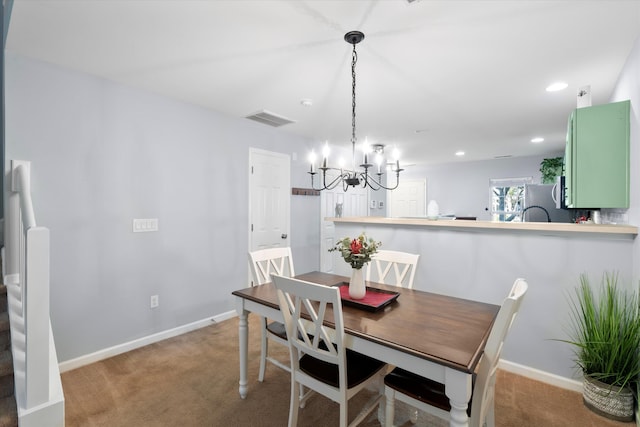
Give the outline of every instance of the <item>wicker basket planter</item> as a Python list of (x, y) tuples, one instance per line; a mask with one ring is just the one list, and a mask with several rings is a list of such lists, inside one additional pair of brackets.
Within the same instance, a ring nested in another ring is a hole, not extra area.
[(622, 388), (603, 383), (588, 376), (584, 376), (583, 398), (585, 406), (597, 413), (607, 418), (623, 422), (632, 421), (634, 417), (634, 395), (632, 391), (629, 387)]

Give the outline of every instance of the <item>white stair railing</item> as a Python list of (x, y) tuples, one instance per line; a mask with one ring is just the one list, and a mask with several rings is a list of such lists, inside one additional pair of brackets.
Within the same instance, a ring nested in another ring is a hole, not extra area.
[(11, 160), (11, 186), (6, 215), (5, 252), (3, 257), (12, 340), (12, 353), (14, 361), (15, 393), (18, 410), (19, 427), (43, 426), (64, 426), (64, 399), (50, 321), (49, 302), (50, 239), (48, 228), (37, 226), (31, 197), (30, 180), (30, 162)]

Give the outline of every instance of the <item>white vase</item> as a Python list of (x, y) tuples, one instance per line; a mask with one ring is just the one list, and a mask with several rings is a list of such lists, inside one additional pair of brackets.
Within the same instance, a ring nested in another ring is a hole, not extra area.
[(352, 268), (352, 272), (351, 279), (349, 285), (349, 296), (353, 299), (361, 299), (365, 296), (366, 292), (365, 279), (364, 280), (363, 268), (358, 269), (356, 268)]

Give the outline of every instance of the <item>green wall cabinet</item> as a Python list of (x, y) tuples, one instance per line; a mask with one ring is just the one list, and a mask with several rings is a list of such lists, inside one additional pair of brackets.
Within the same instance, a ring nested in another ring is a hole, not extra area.
[(568, 208), (629, 208), (630, 164), (629, 157), (630, 147), (630, 101), (624, 101), (609, 104), (580, 108), (573, 111), (568, 121), (567, 138), (565, 152), (565, 203)]

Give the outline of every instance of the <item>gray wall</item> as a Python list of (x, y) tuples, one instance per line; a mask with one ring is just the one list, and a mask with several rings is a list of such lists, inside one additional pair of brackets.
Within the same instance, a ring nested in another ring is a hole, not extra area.
[[(38, 223), (51, 229), (51, 318), (60, 362), (235, 309), (231, 292), (246, 285), (248, 238), (248, 163), (250, 147), (297, 155), (298, 161), (292, 161), (292, 186), (309, 187), (304, 159), (312, 143), (246, 119), (227, 117), (204, 109), (33, 60), (7, 52), (6, 65), (7, 158), (32, 161), (32, 187)], [(292, 196), (291, 246), (295, 254), (295, 269), (301, 273), (319, 268), (319, 197)], [(159, 218), (159, 233), (132, 233), (132, 218)], [(151, 311), (148, 304), (152, 294), (160, 295), (160, 307)]]

